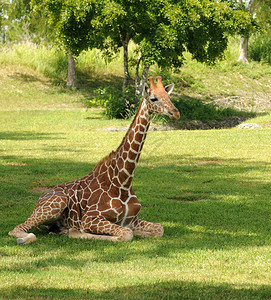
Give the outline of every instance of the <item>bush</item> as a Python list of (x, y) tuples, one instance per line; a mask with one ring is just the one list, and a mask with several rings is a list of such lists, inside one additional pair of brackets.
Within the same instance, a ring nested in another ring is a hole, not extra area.
[(104, 113), (109, 119), (116, 118), (128, 118), (135, 113), (139, 100), (135, 95), (135, 90), (132, 88), (127, 89), (126, 93), (124, 93), (120, 90), (113, 86), (111, 86), (104, 88), (100, 88), (94, 91), (98, 96), (92, 99), (85, 102), (87, 107), (95, 107), (99, 106), (105, 108)]
[(271, 36), (269, 35), (259, 35), (257, 36), (256, 36), (252, 39), (248, 49), (248, 54), (250, 58), (256, 61), (262, 61), (271, 64)]

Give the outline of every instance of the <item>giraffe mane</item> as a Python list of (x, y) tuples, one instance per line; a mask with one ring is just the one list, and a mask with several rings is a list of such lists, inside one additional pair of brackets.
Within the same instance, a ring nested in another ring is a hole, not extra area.
[(130, 133), (135, 121), (138, 116), (140, 109), (141, 106), (143, 101), (143, 97), (140, 103), (139, 107), (136, 114), (127, 131), (124, 137), (123, 138), (121, 143), (116, 150), (114, 150), (106, 156), (101, 159), (94, 168), (93, 171), (95, 173), (97, 173), (102, 165), (106, 163), (106, 162), (110, 162), (116, 155), (121, 147), (122, 147), (126, 140), (128, 135)]

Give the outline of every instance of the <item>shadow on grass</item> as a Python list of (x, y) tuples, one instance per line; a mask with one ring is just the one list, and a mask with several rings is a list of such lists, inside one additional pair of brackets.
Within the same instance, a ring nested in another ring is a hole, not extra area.
[(110, 86), (114, 86), (120, 89), (121, 89), (123, 82), (123, 77), (112, 74), (98, 74), (95, 72), (89, 73), (85, 73), (81, 71), (78, 71), (79, 84), (80, 82), (82, 91), (90, 91), (94, 89), (103, 88)]
[[(87, 259), (83, 259), (81, 258), (75, 259), (74, 257), (70, 259), (69, 258), (65, 258), (62, 256), (57, 256), (55, 257), (45, 258), (37, 260), (36, 259), (31, 262), (31, 264), (25, 262), (17, 263), (13, 265), (6, 267), (0, 267), (1, 272), (5, 272), (7, 271), (15, 274), (28, 273), (33, 273), (39, 270), (42, 271), (54, 266), (59, 267), (73, 268), (79, 269), (85, 266), (87, 262)], [(1, 251), (0, 253), (1, 257), (5, 255), (1, 255)]]
[[(42, 84), (44, 85), (48, 85), (49, 83), (47, 79), (45, 79), (43, 80), (41, 76), (36, 76), (29, 74), (28, 74), (21, 72), (17, 72), (14, 74), (8, 76), (14, 81), (29, 84), (37, 82)], [(60, 70), (59, 70), (55, 72), (47, 72), (46, 76), (49, 78), (52, 84), (52, 85), (57, 86), (66, 87), (66, 83), (64, 79), (63, 80), (64, 76), (60, 76), (63, 75)], [(47, 91), (47, 92), (51, 93), (51, 91)]]
[(270, 299), (271, 287), (269, 286), (264, 286), (254, 285), (250, 287), (244, 286), (238, 286), (227, 284), (215, 285), (204, 283), (195, 282), (177, 281), (169, 280), (169, 281), (152, 284), (146, 284), (130, 285), (123, 287), (100, 290), (95, 288), (89, 289), (83, 286), (80, 288), (50, 288), (26, 287), (21, 285), (0, 289), (2, 297), (9, 299), (17, 298), (38, 299), (46, 299), (50, 298), (57, 299)]
[(257, 116), (255, 112), (243, 111), (236, 109), (232, 107), (225, 108), (217, 105), (208, 99), (187, 96), (186, 94), (181, 96), (173, 98), (173, 102), (182, 114), (180, 120), (171, 122), (170, 120), (167, 120), (168, 123), (171, 123), (177, 128), (192, 130), (199, 129), (203, 129), (203, 130), (215, 128), (229, 128), (234, 127), (238, 125), (247, 119)]
[(44, 82), (40, 77), (29, 74), (24, 73), (20, 72), (15, 72), (17, 73), (7, 76), (14, 80), (28, 83), (39, 82), (45, 83)]
[(3, 131), (1, 132), (0, 133), (0, 140), (41, 140), (56, 139), (60, 139), (63, 137), (60, 137), (60, 133), (37, 133), (29, 131), (23, 131), (13, 132)]
[[(147, 239), (135, 238), (127, 247), (122, 243), (112, 245), (106, 241), (80, 240), (73, 240), (66, 237), (50, 236), (35, 230), (38, 239), (36, 243), (26, 246), (33, 248), (35, 253), (40, 254), (44, 251), (54, 251), (60, 247), (74, 251), (97, 250), (100, 255), (92, 260), (100, 262), (112, 262), (139, 258), (143, 256), (153, 258), (154, 254), (167, 257), (183, 249), (189, 250), (194, 249), (227, 249), (270, 245), (271, 224), (269, 215), (271, 210), (269, 186), (267, 182), (258, 180), (252, 177), (241, 175), (254, 171), (258, 173), (268, 172), (268, 167), (265, 162), (252, 162), (235, 159), (228, 160), (219, 158), (208, 161), (206, 157), (188, 158), (172, 156), (170, 161), (179, 161), (179, 166), (167, 165), (151, 168), (143, 166), (138, 167), (134, 181), (134, 189), (142, 205), (140, 217), (153, 222), (160, 222), (164, 225), (165, 231), (164, 237), (159, 239)], [(68, 161), (64, 160), (34, 159), (14, 157), (15, 165), (0, 165), (1, 184), (0, 209), (2, 245), (15, 245), (15, 239), (7, 236), (7, 232), (26, 219), (31, 214), (39, 196), (33, 188), (39, 186), (48, 187), (79, 178), (90, 172), (94, 165)], [(114, 247), (115, 250), (110, 252), (104, 251), (108, 247)], [(151, 246), (141, 250), (140, 243)], [(142, 159), (143, 164), (148, 163), (148, 159)], [(133, 242), (140, 247), (131, 247)], [(54, 263), (61, 264), (61, 258)], [(21, 269), (28, 266), (22, 263)]]

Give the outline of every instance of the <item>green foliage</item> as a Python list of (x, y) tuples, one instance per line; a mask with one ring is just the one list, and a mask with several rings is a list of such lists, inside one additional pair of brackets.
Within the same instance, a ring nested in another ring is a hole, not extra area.
[(248, 50), (248, 54), (250, 58), (256, 61), (260, 61), (265, 62), (271, 64), (271, 40), (270, 33), (268, 34), (263, 34), (255, 36), (250, 42)]
[(110, 119), (115, 118), (119, 119), (120, 118), (128, 118), (134, 114), (137, 108), (138, 100), (135, 94), (135, 90), (131, 87), (124, 92), (120, 90), (113, 86), (109, 86), (105, 88), (100, 88), (94, 91), (98, 96), (89, 100), (84, 100), (85, 105), (90, 108), (93, 107), (104, 107), (104, 115)]
[(92, 19), (99, 6), (95, 4), (102, 2), (91, 0), (87, 1), (71, 0), (60, 1), (58, 0), (31, 0), (31, 4), (34, 11), (40, 12), (44, 11), (49, 21), (50, 26), (56, 34), (57, 39), (56, 40), (59, 46), (76, 56), (82, 51), (94, 46), (98, 38), (94, 33), (94, 29), (92, 25)]
[(41, 11), (33, 11), (30, 4), (32, 0), (15, 0), (11, 1), (7, 1), (0, 5), (0, 27), (2, 35), (2, 43), (19, 43), (25, 41), (37, 43), (44, 42), (48, 42), (52, 40), (54, 35), (53, 31), (49, 29), (46, 18), (45, 14)]
[[(127, 1), (121, 0), (86, 0), (82, 1), (76, 0), (32, 0), (32, 7), (45, 9), (47, 15), (58, 37), (59, 42), (68, 51), (75, 55), (88, 48), (96, 47), (103, 50), (107, 55), (117, 52), (121, 46), (126, 49), (128, 42), (132, 40), (138, 46), (136, 50), (142, 53), (141, 64), (152, 65), (156, 63), (161, 67), (178, 68), (182, 65), (184, 60), (183, 53), (188, 50), (195, 59), (203, 62), (212, 63), (217, 59), (222, 57), (228, 43), (228, 35), (234, 33), (246, 34), (251, 30), (253, 21), (252, 16), (247, 12), (238, 7), (233, 7), (228, 3), (217, 1), (202, 1), (198, 0), (190, 1), (131, 0)], [(124, 61), (124, 81), (126, 86), (129, 71), (126, 58)]]
[(271, 21), (270, 17), (271, 11), (271, 1), (262, 1), (260, 5), (256, 11), (255, 16), (257, 18), (259, 25), (259, 30), (255, 34), (250, 37), (248, 48), (248, 55), (252, 60), (265, 62), (271, 64)]
[(235, 33), (246, 34), (250, 31), (253, 21), (251, 15), (247, 12), (239, 8), (233, 8), (226, 3), (215, 1), (169, 1), (157, 2), (149, 8), (153, 17), (152, 22), (152, 26), (148, 26), (148, 34), (142, 35), (136, 41), (139, 45), (143, 54), (143, 60), (149, 64), (156, 62), (162, 67), (173, 67), (177, 68), (181, 66), (184, 60), (183, 53), (187, 50), (191, 53), (194, 58), (202, 62), (212, 63), (217, 59), (222, 57), (227, 47), (229, 35)]
[[(257, 8), (256, 9), (255, 17), (256, 17), (260, 26), (261, 30), (263, 29), (264, 30), (268, 29), (270, 32), (271, 28), (271, 20), (270, 16), (271, 12), (271, 1), (267, 0), (265, 1), (261, 1)], [(257, 4), (257, 1), (255, 1), (255, 4)]]

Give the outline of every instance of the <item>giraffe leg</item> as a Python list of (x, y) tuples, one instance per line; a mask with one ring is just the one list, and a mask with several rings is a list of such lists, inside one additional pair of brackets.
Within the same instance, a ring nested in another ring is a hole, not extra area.
[(69, 228), (68, 236), (72, 238), (90, 239), (104, 240), (113, 241), (119, 241), (115, 238), (117, 237), (106, 235), (101, 235), (84, 232), (81, 232), (73, 228), (71, 228), (70, 230)]
[(96, 239), (103, 240), (107, 240), (116, 242), (119, 241), (131, 241), (133, 237), (133, 231), (129, 228), (120, 226), (113, 223), (107, 220), (103, 217), (86, 217), (84, 221), (82, 219), (81, 230), (79, 231), (73, 228), (69, 230), (69, 237), (76, 238)]
[(28, 233), (28, 231), (34, 228), (51, 220), (53, 221), (57, 219), (61, 214), (67, 205), (67, 199), (61, 188), (57, 188), (41, 196), (39, 200), (30, 217), (23, 223), (18, 225), (11, 231), (8, 234), (12, 236), (17, 237), (17, 244), (27, 244), (32, 242), (36, 240), (36, 236), (32, 233)]
[(133, 234), (137, 236), (148, 237), (159, 237), (163, 236), (164, 231), (163, 226), (159, 223), (153, 223), (149, 222), (136, 218), (130, 225), (129, 227), (133, 230)]

